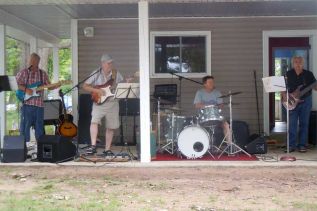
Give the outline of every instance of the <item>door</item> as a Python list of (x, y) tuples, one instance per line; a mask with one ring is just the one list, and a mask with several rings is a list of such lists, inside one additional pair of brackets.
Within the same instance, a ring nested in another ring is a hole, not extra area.
[[(309, 37), (277, 37), (269, 39), (269, 59), (270, 57), (269, 66), (269, 75), (272, 76), (276, 75), (278, 76), (282, 76), (286, 74), (286, 72), (292, 68), (291, 59), (295, 55), (304, 57), (305, 61), (305, 65), (304, 67), (306, 70), (309, 65), (309, 52), (310, 46), (309, 41)], [(283, 111), (282, 106), (280, 100), (280, 93), (269, 93), (269, 111), (270, 131), (275, 127), (275, 122), (278, 121), (285, 122), (286, 118), (285, 111)]]

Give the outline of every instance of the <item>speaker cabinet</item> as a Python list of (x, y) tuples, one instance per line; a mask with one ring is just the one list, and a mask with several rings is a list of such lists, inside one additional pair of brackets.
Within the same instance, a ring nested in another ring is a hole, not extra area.
[(266, 154), (267, 152), (267, 145), (266, 140), (262, 137), (260, 136), (258, 137), (253, 140), (248, 144), (245, 146), (246, 150), (249, 154)]
[(26, 159), (27, 150), (26, 149), (26, 145), (24, 140), (24, 136), (4, 136), (3, 150), (3, 154), (2, 161), (6, 163), (17, 162), (24, 162)]
[(71, 142), (71, 138), (61, 136), (53, 135), (42, 135), (39, 139), (38, 144), (38, 148), (37, 157), (40, 162), (49, 162), (53, 163), (58, 162), (70, 160), (76, 155), (76, 146)]
[(91, 143), (90, 136), (90, 129), (91, 117), (92, 107), (93, 103), (91, 99), (91, 95), (89, 94), (81, 94), (79, 97), (79, 107), (78, 114), (79, 112), (78, 127), (78, 142), (81, 144), (89, 144)]
[(316, 130), (317, 122), (317, 111), (311, 111), (309, 123), (309, 142), (310, 144), (315, 145), (317, 144), (317, 134)]
[(249, 137), (249, 127), (247, 123), (243, 121), (237, 120), (233, 120), (232, 125), (233, 123), (232, 128), (235, 141), (235, 142), (239, 147), (244, 148), (244, 146), (248, 143)]

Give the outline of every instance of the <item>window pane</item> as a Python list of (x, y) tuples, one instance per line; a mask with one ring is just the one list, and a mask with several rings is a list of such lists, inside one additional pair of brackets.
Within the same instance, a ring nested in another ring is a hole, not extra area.
[(206, 72), (206, 51), (205, 47), (206, 45), (206, 41), (205, 37), (182, 37), (182, 72), (204, 73)]
[(202, 35), (168, 36), (161, 35), (163, 36), (155, 36), (155, 74), (172, 72), (179, 73), (206, 73), (207, 69), (206, 64), (207, 60), (206, 53), (207, 55), (206, 46), (206, 36)]
[(180, 38), (177, 36), (163, 36), (159, 37), (155, 37), (155, 73), (166, 73), (172, 71), (179, 72), (180, 68)]

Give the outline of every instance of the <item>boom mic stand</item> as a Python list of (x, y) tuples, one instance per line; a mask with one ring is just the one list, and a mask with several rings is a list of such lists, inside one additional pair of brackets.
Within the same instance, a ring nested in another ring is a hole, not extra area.
[(202, 83), (191, 79), (177, 74), (173, 72), (169, 72), (170, 74), (175, 76), (178, 77), (179, 81), (180, 90), (179, 97), (180, 101), (178, 102), (180, 103), (179, 107), (181, 108), (181, 102), (182, 86), (182, 79), (184, 79), (198, 84), (202, 85)]

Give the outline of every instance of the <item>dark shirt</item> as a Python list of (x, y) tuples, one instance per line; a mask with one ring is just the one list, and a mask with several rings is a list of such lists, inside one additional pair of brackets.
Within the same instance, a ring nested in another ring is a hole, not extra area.
[[(294, 69), (290, 69), (292, 70), (287, 71), (286, 75), (287, 77), (287, 84), (289, 92), (290, 93), (294, 92), (299, 86), (301, 86), (300, 90), (302, 90), (304, 89), (316, 81), (316, 80), (312, 72), (307, 70), (303, 70), (303, 71), (301, 74), (297, 75)], [(311, 89), (300, 98), (303, 99), (311, 95), (312, 91)]]

